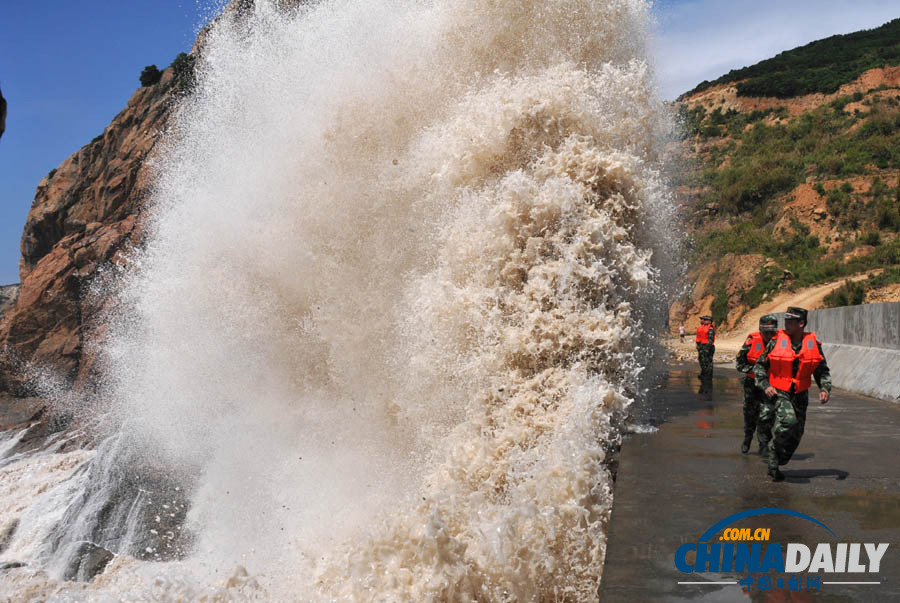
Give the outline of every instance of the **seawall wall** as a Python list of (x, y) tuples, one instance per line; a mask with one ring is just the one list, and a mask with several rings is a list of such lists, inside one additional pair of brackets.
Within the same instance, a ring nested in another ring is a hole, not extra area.
[(814, 331), (821, 342), (836, 387), (894, 402), (900, 402), (900, 302), (891, 302), (815, 310), (809, 312), (808, 331)]

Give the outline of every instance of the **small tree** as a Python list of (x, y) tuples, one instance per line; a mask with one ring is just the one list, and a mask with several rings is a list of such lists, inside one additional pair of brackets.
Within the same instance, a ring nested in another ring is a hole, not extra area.
[(175, 58), (170, 66), (173, 71), (173, 77), (172, 81), (178, 90), (188, 92), (193, 88), (195, 81), (195, 56), (182, 52)]
[(162, 72), (158, 69), (155, 64), (146, 66), (141, 73), (140, 78), (141, 87), (146, 87), (154, 85), (159, 82), (162, 76)]

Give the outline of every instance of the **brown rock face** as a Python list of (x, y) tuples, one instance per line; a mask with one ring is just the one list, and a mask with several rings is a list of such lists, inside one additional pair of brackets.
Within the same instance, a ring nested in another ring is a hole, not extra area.
[(104, 132), (65, 161), (39, 184), (22, 236), (20, 265), (21, 287), (15, 305), (0, 316), (0, 390), (25, 395), (23, 367), (45, 368), (71, 382), (78, 378), (82, 362), (83, 337), (97, 309), (85, 301), (85, 288), (103, 265), (123, 261), (123, 252), (140, 241), (142, 208), (147, 197), (151, 174), (145, 161), (152, 153), (177, 97), (173, 86), (171, 70), (167, 70), (158, 84), (138, 89)]

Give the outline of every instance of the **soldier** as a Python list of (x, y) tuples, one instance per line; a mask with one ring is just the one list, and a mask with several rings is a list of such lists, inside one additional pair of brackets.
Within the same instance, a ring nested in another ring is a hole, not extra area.
[(715, 331), (711, 316), (700, 316), (701, 326), (697, 329), (695, 340), (698, 353), (698, 359), (701, 371), (699, 377), (701, 384), (700, 393), (711, 393), (712, 387), (713, 366)]
[[(765, 425), (758, 421), (762, 405), (769, 402), (762, 390), (756, 387), (753, 367), (756, 361), (762, 354), (764, 348), (776, 334), (778, 330), (777, 325), (778, 321), (776, 315), (768, 314), (761, 317), (759, 321), (759, 330), (748, 335), (747, 339), (737, 355), (736, 362), (736, 367), (738, 371), (745, 374), (743, 381), (744, 397), (743, 407), (744, 423), (744, 440), (741, 447), (741, 453), (748, 454), (754, 431), (758, 428), (759, 455), (763, 455), (766, 451), (770, 438), (772, 425)], [(774, 412), (769, 412), (770, 416), (774, 417)]]
[(767, 345), (753, 367), (756, 384), (774, 404), (762, 406), (759, 422), (765, 425), (774, 424), (773, 436), (768, 446), (768, 475), (775, 481), (784, 481), (784, 475), (778, 468), (790, 460), (803, 435), (808, 404), (808, 391), (813, 377), (819, 389), (819, 399), (822, 404), (828, 403), (832, 386), (829, 371), (820, 343), (816, 340), (815, 333), (806, 333), (807, 310), (796, 307), (787, 307), (784, 331), (779, 331)]

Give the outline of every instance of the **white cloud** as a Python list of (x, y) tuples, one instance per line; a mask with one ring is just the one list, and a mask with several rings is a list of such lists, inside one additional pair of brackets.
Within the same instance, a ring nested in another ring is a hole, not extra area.
[(894, 18), (900, 17), (900, 7), (895, 0), (857, 0), (853, 2), (842, 0), (760, 0), (756, 1), (689, 0), (658, 3), (654, 10), (658, 23), (651, 48), (654, 52), (661, 96), (669, 101), (704, 80), (715, 79), (732, 69), (751, 65), (784, 51), (824, 37), (877, 27)]

